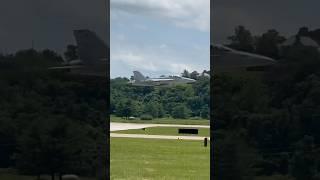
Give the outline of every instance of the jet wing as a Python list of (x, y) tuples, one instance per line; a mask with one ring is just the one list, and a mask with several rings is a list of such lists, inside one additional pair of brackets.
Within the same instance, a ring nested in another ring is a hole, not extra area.
[(155, 82), (161, 82), (168, 81), (172, 81), (175, 79), (149, 79), (150, 81)]
[(231, 70), (235, 68), (243, 68), (261, 66), (267, 66), (277, 63), (274, 59), (264, 56), (252, 53), (245, 52), (237, 50), (221, 45), (211, 45), (211, 56), (213, 56), (214, 57), (213, 64), (215, 71), (222, 71)]

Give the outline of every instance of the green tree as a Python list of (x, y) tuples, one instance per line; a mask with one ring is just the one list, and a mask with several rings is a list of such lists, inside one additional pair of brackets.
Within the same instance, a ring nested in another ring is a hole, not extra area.
[(181, 75), (183, 77), (189, 78), (190, 76), (190, 72), (189, 74), (188, 70), (185, 69)]
[(178, 118), (185, 119), (189, 117), (191, 112), (190, 111), (186, 106), (185, 104), (176, 104), (172, 111), (172, 114), (171, 114), (173, 118)]
[(235, 28), (234, 35), (228, 37), (228, 38), (231, 42), (231, 44), (229, 46), (236, 49), (249, 52), (253, 52), (254, 50), (254, 40), (252, 36), (250, 31), (245, 28), (245, 27), (240, 25)]
[(146, 104), (144, 108), (144, 112), (145, 114), (149, 114), (153, 116), (153, 118), (163, 117), (164, 114), (162, 105), (159, 103), (152, 101), (150, 101), (150, 102)]
[(97, 153), (97, 147), (96, 143), (101, 141), (94, 140), (97, 136), (97, 131), (91, 127), (72, 123), (67, 119), (57, 116), (54, 119), (52, 115), (48, 120), (36, 120), (27, 128), (22, 133), (18, 140), (18, 150), (14, 160), (16, 160), (18, 169), (22, 172), (29, 174), (35, 174), (39, 176), (42, 174), (51, 174), (53, 180), (56, 173), (60, 174), (71, 172), (76, 172), (83, 175), (94, 175), (97, 165), (97, 161), (96, 157)]
[(298, 180), (312, 179), (312, 177), (316, 175), (316, 153), (314, 150), (314, 141), (313, 137), (309, 136), (305, 136), (299, 143), (298, 141), (297, 149), (293, 157), (292, 162), (292, 168), (291, 172), (292, 176), (296, 178)]
[(251, 168), (254, 164), (257, 159), (259, 159), (259, 156), (255, 150), (249, 146), (245, 139), (247, 138), (239, 132), (232, 132), (225, 132), (223, 138), (216, 138), (216, 142), (214, 148), (215, 148), (214, 153), (214, 162), (215, 166), (213, 166), (214, 176), (216, 179), (227, 180), (232, 180), (236, 179), (241, 180), (250, 180), (254, 178), (255, 170)]
[(189, 76), (190, 76), (191, 79), (196, 79), (197, 81), (199, 74), (197, 71), (192, 71), (194, 72), (191, 72)]
[(203, 106), (201, 109), (200, 114), (201, 118), (205, 119), (209, 119), (210, 117), (209, 111), (209, 107), (207, 106)]
[(301, 27), (299, 30), (297, 35), (300, 36), (309, 36), (309, 28), (307, 27)]
[(274, 58), (279, 58), (279, 44), (283, 43), (285, 41), (285, 37), (281, 36), (280, 36), (279, 32), (273, 29), (272, 30), (268, 30), (266, 33), (262, 34), (262, 36), (257, 38), (256, 46), (256, 50), (255, 52), (259, 54)]
[(64, 51), (64, 55), (65, 57), (67, 62), (78, 59), (79, 58), (78, 53), (78, 47), (74, 45), (70, 44), (71, 45), (67, 45), (67, 48), (65, 52)]

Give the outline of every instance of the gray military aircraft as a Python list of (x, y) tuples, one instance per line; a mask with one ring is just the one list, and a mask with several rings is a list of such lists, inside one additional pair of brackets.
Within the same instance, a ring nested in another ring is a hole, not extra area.
[(196, 80), (189, 78), (182, 77), (178, 76), (172, 76), (164, 77), (164, 76), (157, 78), (148, 78), (144, 76), (138, 71), (133, 71), (134, 76), (133, 77), (133, 81), (132, 79), (129, 83), (134, 86), (171, 86), (181, 84), (191, 84), (195, 82), (196, 82)]
[[(66, 69), (72, 73), (77, 74), (92, 76), (98, 76), (107, 77), (107, 62), (108, 54), (107, 54), (109, 47), (97, 36), (95, 32), (85, 29), (80, 30), (74, 30), (73, 34), (76, 40), (78, 48), (79, 59), (68, 62), (59, 67), (52, 67), (48, 69)], [(277, 62), (276, 61), (268, 57), (236, 50), (222, 45), (216, 44), (212, 44), (210, 48), (211, 50), (210, 54), (213, 57), (214, 69), (215, 72), (220, 71), (232, 71), (238, 68), (259, 67), (263, 67), (271, 65)], [(191, 83), (196, 80), (177, 76), (164, 77), (158, 78), (146, 78), (140, 73), (136, 71), (134, 81), (129, 82), (133, 85), (166, 85), (178, 83)]]
[(64, 63), (61, 67), (52, 67), (48, 69), (68, 69), (71, 73), (76, 74), (92, 76), (98, 76), (107, 77), (107, 53), (108, 48), (104, 42), (93, 32), (89, 30), (83, 29), (85, 30), (74, 30), (73, 33), (77, 43), (79, 59)]

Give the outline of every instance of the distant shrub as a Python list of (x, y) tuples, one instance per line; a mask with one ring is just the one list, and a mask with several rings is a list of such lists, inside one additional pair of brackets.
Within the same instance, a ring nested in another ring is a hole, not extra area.
[(202, 118), (198, 116), (194, 116), (196, 117), (192, 117), (189, 119), (194, 120), (201, 120)]
[(140, 119), (143, 120), (151, 120), (154, 118), (150, 115), (146, 114), (142, 115), (141, 115)]
[(294, 178), (286, 175), (273, 175), (271, 176), (265, 176), (259, 177), (259, 180), (294, 180)]
[(179, 103), (181, 104), (177, 104), (174, 108), (173, 106), (172, 113), (172, 117), (175, 119), (187, 119), (191, 113), (190, 109), (187, 108), (185, 104)]

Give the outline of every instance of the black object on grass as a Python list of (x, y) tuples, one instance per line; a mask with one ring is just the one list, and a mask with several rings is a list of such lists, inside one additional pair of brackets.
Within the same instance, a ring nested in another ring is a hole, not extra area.
[(183, 128), (179, 128), (178, 131), (179, 134), (198, 134), (198, 129)]

